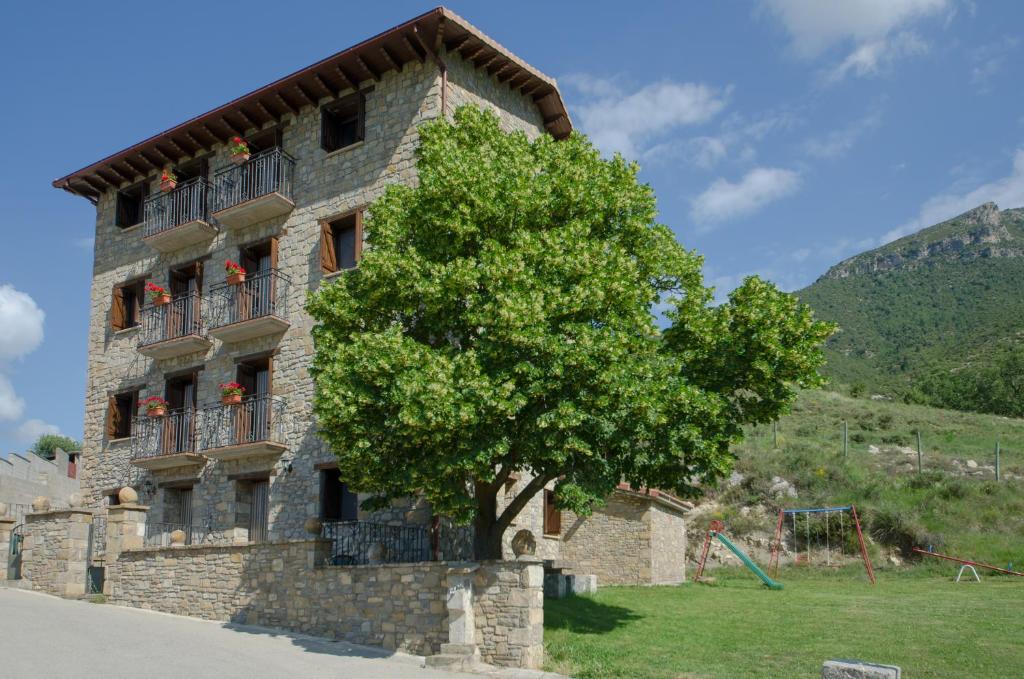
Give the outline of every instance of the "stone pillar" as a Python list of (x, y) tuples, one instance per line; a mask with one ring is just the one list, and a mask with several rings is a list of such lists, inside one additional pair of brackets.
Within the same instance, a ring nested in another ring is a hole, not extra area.
[(522, 590), (519, 603), (526, 610), (520, 609), (520, 628), (509, 631), (508, 639), (509, 643), (518, 645), (522, 649), (519, 666), (523, 668), (538, 669), (542, 667), (544, 658), (543, 634), (544, 612), (544, 569), (542, 559), (530, 555), (519, 556), (517, 561), (528, 564), (521, 574), (520, 586)]
[(146, 518), (149, 507), (131, 504), (111, 506), (107, 508), (107, 541), (105, 553), (105, 572), (103, 593), (110, 596), (113, 591), (113, 586), (118, 577), (118, 557), (123, 551), (142, 548), (145, 543), (145, 536)]
[(11, 551), (11, 538), (12, 532), (16, 524), (16, 520), (12, 517), (0, 516), (0, 583), (6, 581)]
[(26, 515), (22, 567), (23, 579), (31, 583), (32, 589), (63, 597), (77, 597), (85, 594), (87, 574), (90, 533), (93, 514), (92, 510), (76, 509), (39, 512)]
[(446, 602), (449, 632), (448, 643), (441, 644), (441, 654), (427, 657), (427, 665), (433, 667), (441, 667), (454, 670), (469, 670), (480, 663), (480, 653), (476, 643), (476, 629), (474, 613), (473, 588), (474, 575), (480, 566), (475, 563), (452, 563), (447, 571), (447, 593)]

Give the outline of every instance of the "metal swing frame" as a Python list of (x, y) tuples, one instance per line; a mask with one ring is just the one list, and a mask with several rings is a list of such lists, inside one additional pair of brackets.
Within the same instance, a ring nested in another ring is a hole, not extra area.
[[(778, 573), (783, 530), (785, 517), (788, 515), (792, 517), (794, 532), (794, 540), (796, 535), (796, 518), (799, 513), (805, 516), (807, 537), (805, 544), (808, 552), (808, 565), (810, 562), (809, 522), (811, 514), (825, 514), (827, 519), (828, 515), (834, 512), (839, 512), (842, 518), (842, 513), (849, 511), (852, 516), (858, 540), (861, 556), (869, 579), (872, 585), (877, 584), (871, 561), (866, 546), (855, 505), (851, 505), (820, 508), (805, 508), (783, 509), (779, 511), (774, 541), (768, 567), (769, 573), (775, 578)], [(827, 560), (831, 562), (830, 547)], [(828, 531), (826, 527), (826, 542), (828, 539)]]

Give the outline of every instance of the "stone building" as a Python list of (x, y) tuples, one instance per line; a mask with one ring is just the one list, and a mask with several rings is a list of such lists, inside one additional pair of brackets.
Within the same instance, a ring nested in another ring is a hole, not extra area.
[[(129, 484), (151, 508), (147, 532), (184, 528), (192, 541), (215, 535), (238, 543), (305, 539), (304, 523), (311, 517), (398, 526), (431, 524), (430, 508), (415, 499), (368, 517), (339, 477), (331, 453), (318, 437), (312, 409), (312, 321), (303, 308), (307, 294), (358, 265), (363, 242), (363, 209), (393, 183), (416, 183), (414, 155), (419, 125), (469, 102), (495, 111), (507, 129), (564, 138), (573, 129), (555, 82), (445, 8), (438, 8), (55, 181), (54, 186), (88, 199), (96, 206), (95, 251), (88, 346), (88, 372), (81, 478), (92, 505), (116, 504), (116, 490)], [(556, 514), (540, 495), (517, 523), (551, 539), (539, 540), (541, 556), (558, 559), (565, 523), (556, 526)], [(166, 414), (151, 418), (137, 403), (148, 396), (166, 400)], [(246, 391), (240, 403), (223, 403), (220, 384), (240, 383)], [(226, 280), (225, 261), (238, 262), (247, 272), (243, 283)], [(147, 282), (167, 290), (171, 301), (160, 304), (147, 295)], [(674, 530), (682, 536), (682, 505), (673, 505)], [(235, 137), (245, 139), (249, 157), (234, 155)], [(663, 505), (629, 495), (629, 502)]]
[[(31, 504), (37, 497), (45, 497), (55, 506), (66, 506), (70, 497), (80, 492), (80, 485), (77, 472), (79, 452), (66, 452), (58, 448), (54, 451), (52, 459), (46, 459), (33, 453), (22, 455), (14, 453), (5, 458), (0, 458), (0, 505), (6, 505), (8, 514), (20, 520), (29, 510)], [(0, 517), (5, 513), (0, 511)]]

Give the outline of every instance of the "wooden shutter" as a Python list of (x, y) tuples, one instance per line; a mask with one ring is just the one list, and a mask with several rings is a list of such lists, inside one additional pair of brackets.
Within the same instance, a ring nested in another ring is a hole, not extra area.
[(321, 223), (320, 254), (321, 269), (325, 273), (331, 273), (338, 271), (337, 257), (334, 244), (333, 232), (328, 222)]
[(279, 254), (279, 242), (277, 237), (271, 238), (269, 246), (270, 250), (270, 265), (271, 269), (275, 270), (278, 268)]
[(555, 501), (554, 492), (550, 490), (544, 490), (544, 526), (543, 530), (545, 535), (555, 535), (560, 534), (561, 530), (560, 520), (561, 518), (561, 513), (555, 506)]
[(116, 396), (110, 396), (108, 399), (108, 407), (106, 427), (106, 435), (108, 440), (116, 438), (120, 428), (120, 419), (121, 415)]
[(355, 234), (354, 257), (357, 267), (361, 257), (363, 242), (363, 210), (360, 210), (355, 213)]
[(331, 152), (335, 150), (339, 147), (339, 142), (337, 129), (336, 116), (332, 110), (325, 108), (321, 110), (321, 146), (326, 152)]
[(111, 328), (116, 331), (122, 330), (126, 328), (127, 313), (122, 286), (117, 286), (113, 288), (110, 321)]
[(365, 138), (365, 92), (359, 92), (355, 95), (358, 97), (358, 117), (356, 137), (356, 141), (363, 141)]

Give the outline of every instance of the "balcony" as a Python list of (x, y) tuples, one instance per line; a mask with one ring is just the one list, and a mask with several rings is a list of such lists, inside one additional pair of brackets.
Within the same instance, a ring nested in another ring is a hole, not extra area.
[(202, 299), (196, 292), (179, 296), (166, 305), (145, 307), (142, 312), (141, 332), (139, 336), (138, 351), (144, 355), (154, 359), (167, 359), (207, 350), (212, 346), (212, 342), (206, 337), (202, 322)]
[(290, 279), (276, 270), (268, 270), (247, 277), (243, 283), (236, 285), (222, 284), (214, 287), (209, 300), (207, 322), (210, 335), (225, 342), (239, 342), (265, 336), (284, 333), (290, 325), (288, 320), (287, 303), (289, 296)]
[(155, 194), (146, 199), (144, 205), (143, 241), (160, 252), (168, 253), (193, 245), (211, 241), (218, 231), (209, 221), (209, 204), (210, 184), (205, 178), (196, 178), (180, 184), (174, 191)]
[(218, 222), (232, 228), (240, 228), (276, 217), (288, 214), (294, 207), (292, 192), (295, 160), (277, 147), (256, 154), (243, 164), (230, 166), (217, 172), (214, 177), (214, 193), (213, 216)]
[(197, 412), (193, 407), (169, 411), (164, 417), (139, 416), (134, 418), (133, 423), (131, 445), (131, 464), (150, 470), (163, 470), (204, 465), (207, 459), (197, 451)]
[(279, 456), (287, 447), (284, 442), (284, 413), (286, 404), (283, 399), (267, 395), (256, 395), (243, 398), (242, 403), (235, 405), (220, 404), (203, 409), (201, 413), (201, 447), (206, 457), (223, 461)]

